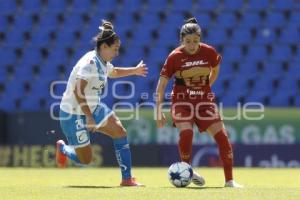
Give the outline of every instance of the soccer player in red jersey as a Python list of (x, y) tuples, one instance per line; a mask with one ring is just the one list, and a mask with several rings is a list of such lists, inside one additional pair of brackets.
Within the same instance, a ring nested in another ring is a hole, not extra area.
[[(200, 132), (206, 131), (212, 136), (218, 145), (220, 157), (222, 161), (225, 175), (225, 187), (243, 187), (234, 181), (232, 172), (233, 164), (233, 154), (231, 145), (229, 141), (228, 136), (223, 123), (216, 106), (214, 93), (211, 91), (211, 87), (216, 80), (219, 72), (221, 57), (214, 48), (204, 43), (200, 42), (201, 36), (201, 29), (194, 17), (188, 20), (181, 28), (180, 34), (181, 46), (172, 51), (166, 60), (161, 72), (157, 87), (157, 126), (160, 128), (165, 125), (166, 119), (162, 111), (162, 103), (164, 99), (165, 89), (169, 79), (174, 75), (175, 81), (172, 93), (172, 101), (171, 112), (173, 123), (179, 130), (180, 134), (178, 146), (181, 160), (191, 164), (192, 153), (193, 124), (196, 124)], [(195, 172), (192, 179), (194, 184), (201, 186), (205, 184), (204, 178)]]

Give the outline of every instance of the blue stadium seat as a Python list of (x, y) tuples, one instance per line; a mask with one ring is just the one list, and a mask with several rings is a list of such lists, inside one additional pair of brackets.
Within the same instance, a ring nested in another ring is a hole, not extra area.
[(82, 0), (73, 0), (73, 3), (71, 7), (72, 11), (72, 12), (80, 14), (85, 13), (89, 13), (92, 9), (92, 1), (90, 0), (84, 1), (84, 2), (83, 4)]
[(231, 62), (238, 61), (242, 60), (244, 56), (243, 57), (242, 51), (240, 47), (241, 46), (226, 46), (224, 49), (222, 57), (224, 57), (222, 58), (228, 62)]
[(191, 1), (174, 0), (173, 0), (172, 3), (172, 10), (176, 11), (174, 12), (181, 11), (189, 11), (193, 9), (193, 2)]
[(267, 97), (268, 99), (272, 98), (273, 94), (271, 92), (267, 91), (254, 90), (253, 93), (247, 95), (245, 99), (245, 103), (259, 103), (264, 104), (264, 106), (268, 106), (269, 105), (265, 105), (265, 100)]
[(300, 95), (296, 95), (298, 96), (295, 96), (295, 105), (298, 109), (300, 106)]
[(254, 91), (263, 91), (267, 92), (267, 91), (271, 93), (275, 93), (276, 90), (273, 85), (274, 81), (274, 79), (272, 77), (268, 76), (264, 77), (263, 77), (259, 79), (255, 80), (254, 89)]
[(4, 32), (5, 33), (8, 29), (10, 25), (6, 18), (6, 16), (2, 15), (4, 16), (0, 15), (0, 32)]
[(261, 28), (257, 29), (256, 39), (255, 37), (254, 42), (256, 44), (262, 45), (266, 45), (271, 44), (275, 42), (277, 38), (276, 37), (275, 30), (271, 28), (267, 27), (269, 28)]
[(167, 19), (166, 17), (165, 25), (168, 25), (173, 27), (174, 28), (178, 28), (176, 27), (180, 28), (184, 23), (185, 18), (184, 17), (182, 14), (183, 13), (173, 13), (172, 15), (168, 15)]
[(168, 10), (168, 1), (152, 0), (148, 0), (147, 8), (148, 6), (147, 10), (150, 11), (156, 12)]
[(195, 16), (201, 28), (207, 28), (211, 25), (212, 21), (210, 17), (207, 13), (196, 13)]
[[(289, 26), (292, 26), (300, 28), (300, 13), (296, 11), (295, 11), (291, 12), (291, 14), (289, 20), (288, 19)], [(298, 3), (299, 5), (300, 8), (300, 3)]]
[[(228, 91), (224, 96), (221, 96), (223, 97), (219, 100), (219, 104), (220, 104), (225, 107), (229, 107), (236, 108), (240, 102), (241, 104), (240, 100), (241, 97), (245, 97), (247, 94), (248, 93), (242, 90), (235, 92)], [(217, 93), (216, 93), (217, 95), (219, 94)]]
[(166, 59), (170, 52), (168, 50), (165, 46), (156, 46), (152, 48), (151, 49), (148, 59), (152, 59), (151, 60), (160, 62), (164, 63), (165, 59)]
[(70, 47), (74, 46), (76, 41), (75, 34), (74, 36), (74, 31), (72, 29), (68, 29), (68, 27), (66, 27), (65, 26), (64, 31), (59, 31), (57, 34), (56, 44), (59, 44), (59, 48)]
[(300, 92), (300, 85), (298, 85), (299, 83), (298, 84), (298, 80), (297, 78), (288, 76), (289, 77), (282, 78), (280, 81), (279, 87), (278, 88), (278, 92), (285, 93), (287, 93), (291, 95), (295, 95)]
[(258, 71), (257, 66), (255, 62), (256, 61), (254, 61), (250, 59), (249, 61), (244, 62), (240, 63), (239, 70), (239, 74), (241, 75), (245, 75), (242, 77), (245, 78), (244, 76), (257, 76), (259, 72)]
[(140, 12), (143, 8), (143, 1), (139, 0), (123, 0), (122, 6), (124, 11), (126, 11), (130, 13), (136, 12)]
[(22, 48), (25, 44), (25, 39), (23, 37), (23, 32), (18, 30), (19, 29), (13, 29), (12, 31), (8, 32), (6, 40), (6, 46), (10, 47), (11, 48), (15, 48), (19, 47)]
[(16, 13), (18, 9), (16, 2), (17, 1), (1, 1), (0, 12), (2, 14), (7, 14)]
[(282, 30), (281, 37), (280, 35), (279, 41), (283, 44), (299, 44), (300, 42), (300, 32), (298, 28), (293, 26), (294, 27), (288, 27)]
[(216, 22), (216, 26), (219, 28), (225, 28), (223, 29), (229, 28), (231, 29), (237, 25), (237, 20), (234, 14), (235, 13), (229, 12), (223, 12), (225, 13), (220, 13), (217, 17)]
[(288, 72), (289, 76), (294, 77), (296, 77), (300, 79), (300, 73), (299, 60), (294, 61), (289, 63), (289, 68)]
[(7, 98), (3, 98), (1, 99), (0, 97), (0, 109), (7, 112), (11, 112), (16, 110), (15, 106), (15, 102), (14, 100), (16, 99)]
[(261, 19), (258, 13), (255, 12), (251, 13), (247, 13), (247, 12), (243, 14), (241, 19), (239, 23), (239, 28), (257, 28), (261, 27)]
[(254, 46), (249, 46), (248, 53), (246, 57), (246, 60), (249, 61), (262, 61), (266, 59), (267, 57), (267, 51), (265, 47), (265, 46), (256, 45)]
[(220, 7), (220, 1), (218, 0), (198, 0), (197, 5), (198, 3), (198, 10), (201, 11), (209, 11), (217, 9)]
[(136, 45), (142, 46), (151, 45), (151, 43), (153, 40), (152, 35), (152, 31), (156, 29), (151, 26), (145, 26), (141, 25), (137, 27), (136, 28), (133, 32), (133, 35), (135, 39), (136, 43)]
[(70, 29), (74, 30), (75, 29), (81, 30), (84, 24), (84, 23), (83, 19), (81, 15), (77, 13), (73, 13), (65, 17), (63, 28), (66, 30)]
[(31, 17), (31, 15), (29, 14), (22, 14), (15, 16), (15, 18), (14, 29), (20, 31), (20, 32), (27, 31), (31, 31), (33, 28), (33, 23)]
[(114, 22), (114, 23), (116, 27), (125, 26), (132, 26), (134, 25), (134, 21), (132, 15), (126, 12), (120, 12), (118, 16), (116, 18)]
[(226, 11), (233, 11), (242, 10), (244, 6), (244, 1), (242, 0), (230, 1), (232, 0), (224, 0), (223, 3), (223, 9)]
[(230, 44), (239, 45), (247, 45), (252, 43), (252, 40), (251, 31), (252, 30), (243, 28), (239, 28), (237, 29), (233, 29), (233, 35), (230, 42), (232, 43)]
[(268, 9), (271, 3), (270, 0), (248, 0), (248, 7), (247, 7), (249, 11), (257, 11), (255, 12), (262, 11)]
[(244, 77), (239, 76), (235, 77), (232, 81), (231, 79), (231, 83), (229, 89), (231, 95), (236, 94), (240, 92), (243, 92), (244, 94), (248, 92), (249, 90), (248, 84), (248, 80), (243, 76)]
[(264, 65), (264, 74), (267, 76), (271, 76), (282, 75), (283, 73), (282, 63), (275, 61), (266, 61)]
[(137, 46), (128, 46), (128, 48), (135, 49), (135, 51), (126, 51), (125, 56), (124, 54), (124, 58), (126, 58), (127, 66), (130, 65), (136, 64), (138, 62), (144, 58), (144, 54), (142, 50), (138, 51), (139, 47)]
[(32, 66), (28, 65), (21, 65), (23, 66), (19, 66), (15, 68), (16, 72), (15, 70), (15, 77), (19, 79), (17, 80), (25, 80), (30, 81), (34, 80), (34, 76)]
[(53, 1), (47, 1), (48, 5), (47, 3), (47, 11), (53, 13), (64, 13), (66, 10), (68, 6), (67, 3), (69, 1), (59, 1), (53, 0), (55, 1), (51, 0)]
[(0, 49), (0, 63), (5, 64), (9, 64), (13, 62), (16, 62), (18, 59), (14, 51), (14, 49), (8, 46), (5, 46)]
[[(283, 11), (288, 10), (292, 10), (297, 3), (299, 4), (299, 2), (292, 0), (287, 0), (283, 1), (279, 0), (274, 0), (272, 3), (272, 7), (274, 10)], [(293, 3), (294, 1), (295, 3), (295, 4)]]
[[(45, 14), (41, 15), (40, 20), (38, 27), (39, 28), (47, 28), (51, 27), (56, 29), (57, 27), (58, 29), (58, 24), (57, 17), (56, 13), (53, 13), (49, 11), (50, 12), (44, 13)], [(55, 1), (49, 1), (52, 2), (57, 2)], [(63, 2), (61, 1), (56, 1), (59, 2)]]
[(223, 62), (222, 60), (219, 73), (219, 76), (230, 76), (235, 74), (236, 73), (233, 69), (233, 64), (230, 62)]
[(286, 94), (281, 93), (277, 93), (279, 94), (273, 95), (270, 97), (270, 106), (279, 107), (285, 107), (290, 106), (289, 104), (289, 100), (290, 96)]
[(211, 29), (206, 33), (208, 33), (207, 37), (206, 37), (204, 42), (206, 42), (214, 46), (217, 45), (222, 45), (226, 43), (229, 39), (227, 36), (226, 31), (227, 30), (223, 29), (219, 28), (221, 29)]
[(292, 57), (292, 53), (290, 47), (286, 45), (274, 45), (273, 48), (272, 55), (271, 53), (270, 59), (274, 61), (289, 61)]
[(283, 28), (284, 26), (287, 22), (287, 21), (284, 16), (283, 13), (279, 12), (272, 12), (268, 13), (265, 20), (264, 19), (264, 24), (266, 27), (277, 28)]
[(22, 61), (24, 63), (41, 63), (43, 59), (39, 49), (35, 47), (30, 47), (25, 50), (27, 51), (24, 51), (24, 55)]
[(177, 46), (178, 43), (179, 45), (179, 32), (175, 28), (170, 25), (166, 25), (160, 29), (159, 33), (159, 37), (157, 41), (158, 44), (165, 47), (173, 45)]
[(22, 7), (21, 5), (22, 12), (33, 14), (31, 13), (37, 13), (42, 12), (42, 7), (41, 0), (32, 0), (28, 1), (24, 0), (26, 1), (22, 1)]

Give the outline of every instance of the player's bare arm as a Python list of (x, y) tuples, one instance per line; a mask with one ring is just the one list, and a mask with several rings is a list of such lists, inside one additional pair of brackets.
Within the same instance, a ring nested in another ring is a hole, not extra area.
[(212, 86), (217, 79), (219, 74), (220, 65), (218, 65), (214, 67), (213, 66), (210, 78), (210, 86)]
[(157, 126), (158, 128), (162, 128), (165, 125), (166, 121), (165, 115), (163, 114), (161, 105), (164, 100), (164, 97), (165, 89), (169, 80), (165, 77), (164, 76), (160, 76), (160, 79), (159, 79), (156, 91), (156, 101), (157, 117), (156, 115)]
[(89, 131), (94, 132), (95, 132), (96, 128), (95, 127), (96, 124), (94, 120), (93, 116), (87, 103), (87, 102), (84, 90), (88, 82), (85, 80), (81, 79), (77, 79), (74, 91), (74, 94), (78, 102), (83, 113), (85, 114), (87, 122), (87, 127)]
[(148, 70), (145, 63), (142, 62), (144, 61), (140, 61), (140, 62), (137, 66), (133, 67), (115, 67), (109, 75), (110, 78), (116, 78), (128, 76), (135, 75), (139, 76), (146, 77), (148, 73)]

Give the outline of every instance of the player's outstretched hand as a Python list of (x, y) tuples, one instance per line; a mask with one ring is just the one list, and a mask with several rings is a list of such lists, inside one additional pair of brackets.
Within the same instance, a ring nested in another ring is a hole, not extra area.
[(166, 122), (166, 118), (164, 114), (165, 113), (161, 113), (161, 116), (158, 116), (156, 121), (158, 129), (159, 128), (161, 128), (165, 126)]
[(146, 77), (148, 73), (148, 67), (147, 69), (145, 62), (144, 64), (142, 59), (139, 64), (135, 67), (135, 75)]

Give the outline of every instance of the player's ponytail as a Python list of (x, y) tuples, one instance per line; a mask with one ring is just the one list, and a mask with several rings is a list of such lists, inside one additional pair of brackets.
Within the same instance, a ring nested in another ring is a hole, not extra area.
[(100, 32), (98, 34), (95, 38), (96, 43), (96, 47), (98, 51), (99, 49), (102, 44), (106, 44), (109, 46), (110, 46), (115, 43), (115, 42), (120, 40), (119, 36), (114, 32), (114, 27), (112, 23), (108, 21), (104, 20), (102, 20), (102, 22), (101, 26), (98, 27)]
[(181, 28), (180, 35), (180, 40), (182, 41), (185, 36), (189, 34), (196, 34), (200, 36), (201, 38), (201, 30), (200, 26), (199, 26), (197, 21), (196, 18), (192, 17), (194, 18), (190, 18), (184, 21), (184, 23)]

